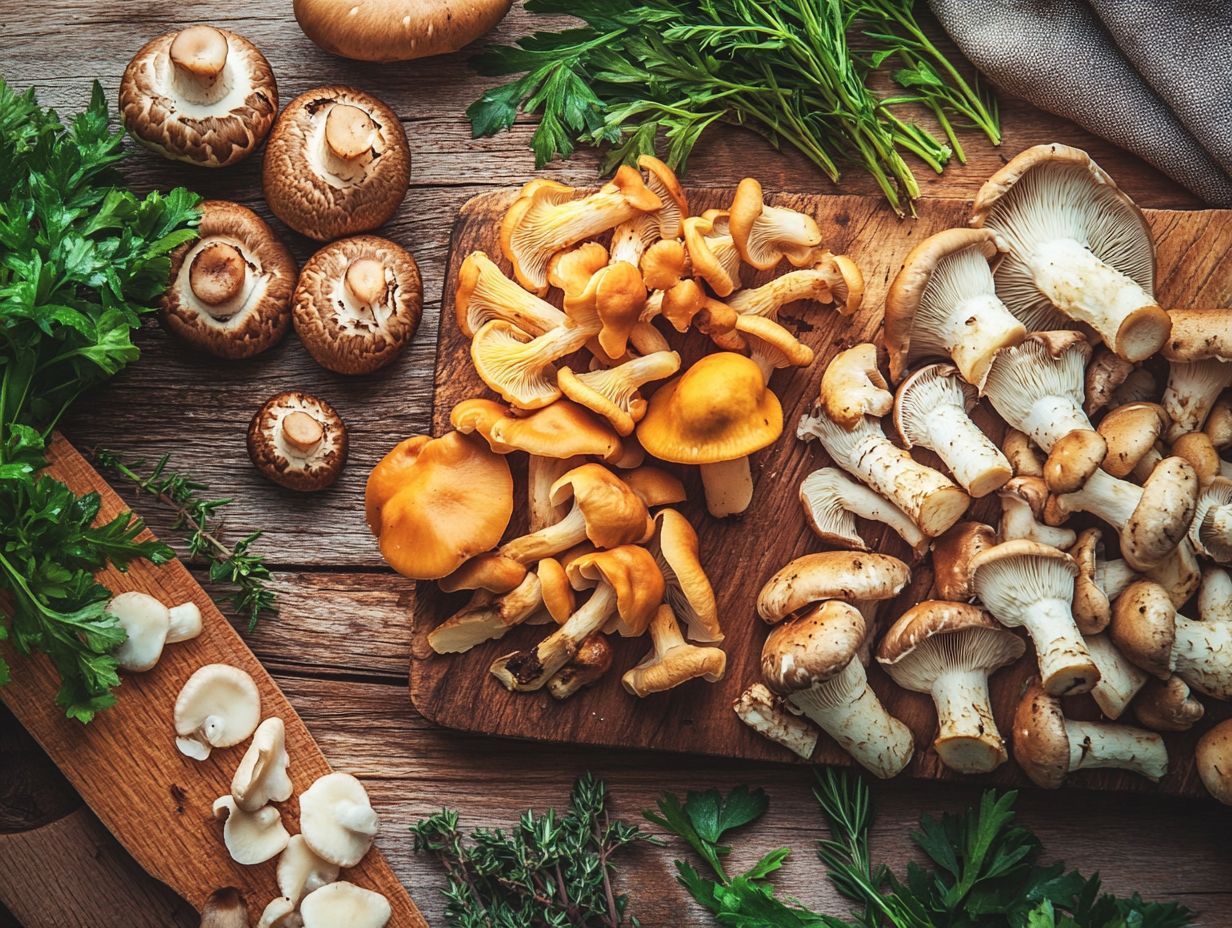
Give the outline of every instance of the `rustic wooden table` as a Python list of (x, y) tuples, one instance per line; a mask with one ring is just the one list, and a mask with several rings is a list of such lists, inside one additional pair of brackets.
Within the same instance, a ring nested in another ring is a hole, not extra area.
[[(525, 807), (562, 803), (575, 776), (589, 769), (609, 781), (616, 813), (633, 819), (661, 790), (756, 784), (769, 790), (772, 811), (751, 835), (747, 854), (786, 844), (797, 850), (780, 883), (814, 907), (845, 911), (810, 851), (822, 831), (805, 769), (670, 756), (533, 745), (462, 735), (434, 727), (415, 714), (407, 698), (409, 583), (384, 568), (363, 524), (361, 494), (367, 470), (394, 441), (427, 428), (440, 293), (450, 226), (458, 207), (476, 193), (525, 181), (534, 171), (527, 124), (493, 140), (472, 141), (462, 110), (484, 87), (460, 56), (377, 66), (339, 60), (322, 53), (299, 32), (286, 0), (193, 3), (6, 0), (0, 27), (0, 76), (19, 87), (38, 86), (42, 101), (68, 112), (83, 106), (95, 75), (113, 99), (125, 61), (149, 36), (196, 21), (225, 25), (254, 39), (274, 66), (283, 102), (319, 83), (342, 82), (377, 92), (402, 116), (413, 156), (411, 189), (396, 219), (383, 231), (413, 251), (424, 275), (426, 316), (412, 348), (392, 368), (372, 377), (342, 378), (321, 371), (293, 338), (259, 360), (234, 364), (211, 364), (168, 340), (154, 325), (141, 335), (142, 360), (74, 412), (64, 431), (81, 448), (104, 446), (147, 459), (169, 452), (176, 464), (237, 501), (228, 509), (231, 531), (265, 530), (260, 547), (274, 566), (282, 612), (250, 635), (250, 642), (307, 722), (333, 764), (364, 779), (386, 824), (379, 842), (433, 924), (441, 923), (440, 876), (434, 865), (411, 854), (408, 825), (444, 805), (461, 807), (466, 825), (508, 824)], [(10, 716), (0, 717), (0, 926), (195, 925), (193, 913), (135, 869)], [(1103, 875), (1111, 890), (1178, 899), (1202, 911), (1202, 926), (1232, 925), (1232, 853), (1227, 842), (1230, 812), (1213, 804), (1097, 793), (1036, 791), (1020, 797), (1021, 818), (1040, 833), (1049, 854)], [(331, 400), (351, 427), (352, 457), (344, 477), (334, 489), (310, 499), (280, 491), (256, 476), (245, 455), (242, 431), (255, 408), (271, 393), (305, 388)], [(970, 138), (969, 163), (920, 180), (927, 196), (966, 198), (1006, 157), (1028, 145), (1053, 139), (1084, 147), (1144, 206), (1187, 208), (1199, 206), (1190, 195), (1142, 163), (1063, 120), (1005, 99), (1003, 148)], [(732, 185), (752, 169), (768, 189), (826, 192), (829, 183), (798, 156), (776, 153), (748, 132), (732, 130), (705, 141), (690, 161), (690, 183)], [(907, 835), (921, 811), (954, 809), (977, 798), (977, 787), (906, 782), (875, 785), (877, 857), (901, 865), (911, 853)], [(623, 888), (636, 894), (636, 912), (646, 926), (711, 924), (671, 879), (672, 849), (636, 852), (625, 859)], [(125, 165), (129, 181), (140, 188), (184, 183), (208, 196), (238, 200), (262, 212), (258, 157), (225, 172), (192, 171), (138, 151)], [(597, 161), (585, 154), (543, 172), (567, 183), (593, 183)], [(533, 19), (516, 9), (497, 31), (504, 38), (527, 33)], [(871, 180), (852, 171), (843, 192), (875, 193)], [(310, 242), (287, 233), (300, 260), (313, 251)], [(154, 529), (170, 540), (169, 526), (146, 504)]]

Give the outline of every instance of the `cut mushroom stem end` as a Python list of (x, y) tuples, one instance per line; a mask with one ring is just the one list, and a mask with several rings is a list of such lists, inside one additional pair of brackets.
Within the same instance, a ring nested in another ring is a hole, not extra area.
[(934, 748), (944, 764), (951, 769), (962, 772), (990, 772), (1006, 761), (1008, 755), (1003, 741), (998, 733), (990, 702), (986, 671), (955, 670), (939, 676), (934, 683), (931, 694), (937, 709), (940, 732), (934, 742)]
[(748, 456), (728, 461), (699, 465), (708, 512), (716, 518), (738, 515), (746, 511), (751, 502), (754, 488)]
[(583, 640), (601, 628), (616, 607), (617, 601), (615, 591), (608, 585), (600, 584), (588, 600), (571, 615), (563, 625), (532, 649), (512, 653), (499, 658), (491, 665), (490, 671), (511, 691), (534, 691), (541, 688), (576, 655)]

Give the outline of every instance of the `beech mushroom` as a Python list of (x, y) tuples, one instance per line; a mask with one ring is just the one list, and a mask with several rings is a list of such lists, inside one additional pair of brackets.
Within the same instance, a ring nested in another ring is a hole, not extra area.
[(197, 239), (172, 251), (168, 288), (161, 299), (160, 322), (169, 333), (195, 348), (221, 358), (234, 359), (253, 357), (278, 343), (291, 325), (290, 303), (297, 276), (294, 258), (266, 223), (257, 214), (239, 204), (217, 199), (203, 202)]
[(698, 536), (689, 521), (674, 509), (663, 509), (654, 516), (655, 530), (648, 546), (655, 559), (666, 584), (666, 601), (673, 611), (673, 623), (678, 616), (685, 622), (689, 639), (709, 643), (721, 642), (724, 637), (719, 621), (713, 588), (700, 561)]
[(717, 352), (703, 357), (686, 371), (657, 389), (637, 430), (638, 440), (648, 453), (666, 462), (700, 465), (708, 512), (719, 518), (744, 512), (751, 501), (753, 488), (748, 456), (772, 443), (782, 433), (782, 409), (776, 396), (770, 391), (756, 362), (731, 352)]
[(383, 895), (345, 881), (337, 881), (327, 885), (305, 898), (300, 909), (304, 928), (336, 928), (341, 925), (350, 928), (384, 928), (393, 914), (390, 905)]
[(327, 85), (311, 89), (292, 100), (280, 115), (267, 142), (263, 165), (263, 187), (266, 200), (272, 212), (287, 225), (309, 238), (324, 241), (373, 230), (393, 217), (405, 196), (410, 176), (410, 151), (400, 120), (386, 104), (367, 93), (341, 85)]
[(616, 631), (629, 638), (644, 634), (654, 611), (662, 601), (666, 591), (663, 578), (650, 554), (642, 547), (624, 545), (608, 550), (585, 554), (570, 562), (566, 569), (574, 589), (594, 589), (589, 598), (563, 624), (534, 648), (501, 656), (491, 666), (490, 671), (510, 690), (537, 691), (577, 653), (583, 641), (614, 619)]
[(594, 237), (616, 226), (640, 212), (660, 209), (664, 203), (647, 185), (641, 173), (625, 164), (616, 173), (614, 178), (594, 193), (579, 197), (573, 188), (540, 178), (524, 185), (519, 197), (506, 213), (500, 228), (501, 251), (512, 264), (516, 279), (528, 290), (541, 296), (548, 291), (548, 263), (555, 254), (577, 243)]
[(680, 369), (680, 355), (674, 351), (657, 351), (611, 367), (576, 373), (568, 366), (561, 367), (557, 374), (557, 385), (565, 395), (575, 402), (608, 420), (620, 436), (632, 435), (637, 423), (645, 416), (648, 405), (639, 390), (648, 383), (668, 378)]
[(1034, 678), (1018, 705), (1013, 722), (1013, 754), (1023, 771), (1038, 787), (1049, 789), (1059, 788), (1072, 771), (1096, 768), (1115, 768), (1129, 770), (1157, 782), (1168, 770), (1168, 757), (1164, 742), (1159, 735), (1121, 724), (1077, 721), (1065, 717), (1059, 699), (1045, 690)]
[(765, 205), (761, 185), (755, 178), (745, 177), (738, 185), (731, 205), (729, 222), (732, 239), (743, 261), (758, 270), (772, 270), (784, 257), (797, 268), (812, 262), (815, 248), (821, 243), (821, 232), (813, 218), (794, 209)]
[[(355, 867), (369, 850), (379, 829), (380, 821), (361, 782), (349, 774), (334, 772), (319, 777), (299, 796), (301, 833), (309, 849), (321, 859), (343, 868)], [(323, 891), (323, 887), (308, 898)]]
[(122, 644), (114, 650), (113, 655), (121, 669), (132, 672), (142, 672), (150, 669), (158, 662), (168, 638), (170, 623), (170, 613), (166, 606), (150, 595), (139, 591), (128, 591), (114, 596), (107, 605), (107, 613), (115, 617), (126, 636)]
[(387, 453), (370, 473), (365, 490), (366, 523), (377, 538), (383, 556), (396, 571), (414, 579), (438, 579), (453, 572), (470, 557), (494, 548), (503, 534), (513, 511), (513, 480), (505, 457), (495, 454), (479, 439), (453, 431), (433, 440), (421, 435), (404, 440)]
[(1199, 775), (1208, 792), (1221, 803), (1232, 805), (1232, 719), (1228, 719), (1214, 726), (1202, 736), (1196, 747), (1195, 754)]
[(993, 357), (1002, 349), (1018, 344), (1026, 335), (1024, 324), (1012, 315), (998, 296), (988, 261), (999, 253), (994, 234), (983, 230), (950, 229), (927, 238), (912, 249), (886, 295), (884, 331), (892, 378), (899, 380), (916, 360), (936, 356), (952, 358), (965, 380), (982, 392)]
[(486, 323), (475, 333), (470, 350), (476, 372), (486, 385), (512, 405), (528, 410), (542, 408), (560, 398), (555, 362), (581, 348), (594, 333), (593, 329), (572, 325), (566, 325), (534, 337), (505, 321), (494, 320)]
[(1199, 617), (1202, 622), (1217, 622), (1232, 623), (1232, 574), (1225, 568), (1209, 565), (1202, 569), (1201, 582), (1197, 603)]
[(945, 766), (960, 773), (989, 773), (1006, 761), (1008, 755), (994, 719), (988, 689), (988, 675), (1018, 659), (1025, 652), (1022, 640), (993, 620), (983, 609), (967, 604), (928, 600), (913, 606), (898, 619), (882, 639), (876, 659), (898, 685), (910, 691), (930, 694), (935, 704), (940, 732), (932, 744)]
[(913, 737), (906, 725), (889, 714), (868, 684), (865, 669), (856, 655), (867, 634), (864, 618), (856, 608), (844, 601), (825, 601), (798, 618), (774, 626), (762, 649), (761, 670), (766, 685), (814, 722), (858, 762), (878, 778), (889, 778), (900, 772), (910, 760), (914, 748)]
[(494, 28), (509, 11), (512, 0), (474, 0), (465, 4), (450, 3), (445, 0), (394, 2), (387, 0), (294, 0), (294, 15), (305, 35), (325, 51), (348, 59), (377, 62), (402, 61), (456, 52)]
[(1048, 525), (1041, 521), (1049, 496), (1047, 487), (1043, 479), (1038, 477), (1014, 477), (998, 490), (1002, 513), (999, 525), (999, 537), (1001, 541), (1024, 539), (1059, 548), (1067, 548), (1074, 544), (1077, 535), (1071, 529)]
[(812, 472), (800, 483), (799, 496), (809, 525), (822, 541), (863, 551), (870, 550), (869, 545), (858, 533), (855, 517), (883, 523), (892, 529), (909, 545), (916, 556), (922, 556), (927, 549), (929, 540), (908, 516), (892, 504), (863, 485), (851, 480), (839, 468), (827, 467)]
[(282, 802), (290, 798), (293, 786), (287, 771), (289, 761), (285, 741), (285, 725), (279, 717), (272, 717), (263, 721), (254, 732), (251, 744), (238, 766), (231, 782), (231, 795), (237, 807), (246, 812), (255, 812), (272, 802)]
[(134, 56), (124, 71), (120, 86), (119, 107), (123, 125), (139, 143), (167, 158), (208, 167), (226, 167), (247, 157), (267, 135), (279, 109), (275, 77), (268, 61), (251, 41), (233, 32), (206, 25), (196, 25), (149, 40)]
[[(1090, 692), (1099, 709), (1107, 718), (1115, 720), (1119, 718), (1130, 703), (1149, 681), (1149, 676), (1124, 657), (1107, 634), (1084, 634), (1084, 640), (1091, 658), (1101, 676)], [(1154, 726), (1145, 725), (1155, 730)]]
[(563, 312), (508, 278), (482, 250), (469, 253), (458, 270), (455, 297), (455, 317), (460, 330), (470, 339), (487, 322), (497, 319), (510, 323), (528, 334), (539, 335), (564, 326), (569, 319)]
[(1168, 382), (1161, 401), (1172, 423), (1166, 436), (1170, 442), (1185, 433), (1201, 430), (1210, 412), (1222, 391), (1232, 384), (1232, 308), (1216, 309), (1171, 310), (1172, 333), (1161, 352), (1169, 362)]
[(726, 653), (718, 647), (704, 647), (688, 644), (683, 637), (671, 606), (664, 603), (657, 608), (649, 623), (649, 632), (653, 645), (652, 651), (638, 664), (623, 674), (621, 681), (626, 691), (639, 698), (671, 689), (691, 680), (700, 678), (712, 683), (722, 680), (726, 667)]
[(997, 545), (997, 536), (989, 524), (973, 521), (961, 521), (933, 542), (932, 559), (935, 595), (946, 601), (966, 602), (975, 598), (975, 591), (972, 580), (972, 562), (978, 554)]
[(1084, 390), (1083, 385), (1084, 365), (1090, 353), (1090, 346), (1079, 333), (1066, 331), (1033, 333), (1016, 346), (1000, 351), (994, 358), (984, 388), (994, 408), (1008, 424), (1028, 435), (1034, 443), (1049, 455), (1044, 468), (1045, 479), (1053, 492), (1067, 492), (1079, 488), (1103, 462), (1108, 450), (1103, 438), (1093, 427), (1083, 410)]
[(197, 760), (207, 760), (213, 748), (226, 748), (240, 743), (252, 734), (260, 721), (260, 696), (253, 678), (242, 669), (227, 664), (215, 663), (199, 667), (182, 686), (176, 700), (173, 713), (177, 747), (182, 754)]
[(598, 548), (609, 548), (641, 542), (648, 538), (653, 527), (645, 504), (632, 490), (610, 471), (597, 463), (586, 463), (566, 473), (551, 487), (551, 498), (554, 504), (562, 504), (572, 497), (574, 505), (564, 519), (539, 531), (513, 539), (500, 547), (499, 554), (525, 564), (557, 554), (587, 539)]
[(741, 256), (730, 230), (728, 212), (721, 210), (708, 210), (701, 216), (689, 217), (683, 221), (684, 239), (694, 273), (706, 281), (718, 297), (726, 297), (741, 287), (740, 274)]
[(515, 415), (511, 410), (487, 399), (469, 399), (456, 404), (451, 412), (451, 423), (456, 430), (466, 433), (476, 432), (485, 438), (493, 451), (502, 454), (523, 450), (533, 457), (567, 459), (585, 455), (612, 460), (622, 453), (621, 437), (607, 422), (584, 407), (567, 400), (560, 400), (524, 415)]
[(973, 588), (981, 601), (997, 620), (1008, 627), (1024, 627), (1033, 641), (1044, 687), (1052, 695), (1065, 695), (1087, 692), (1099, 681), (1099, 672), (1090, 657), (1071, 610), (1077, 566), (1072, 558), (1060, 550), (1026, 540), (1013, 540), (985, 550), (973, 558), (971, 564)]
[(1133, 704), (1135, 717), (1142, 726), (1154, 731), (1167, 732), (1188, 731), (1205, 715), (1205, 707), (1193, 695), (1188, 684), (1178, 676), (1173, 675), (1164, 680), (1148, 676), (1139, 670), (1144, 683)]
[(1111, 409), (1099, 423), (1098, 430), (1105, 440), (1108, 450), (1102, 465), (1103, 469), (1114, 477), (1123, 478), (1130, 476), (1145, 480), (1163, 458), (1157, 449), (1157, 444), (1168, 424), (1167, 416), (1162, 407), (1154, 403), (1134, 403)]
[(861, 306), (864, 290), (864, 279), (858, 267), (848, 256), (827, 254), (819, 259), (813, 267), (794, 270), (777, 276), (758, 287), (741, 289), (726, 298), (727, 305), (741, 315), (757, 315), (777, 319), (781, 309), (786, 305), (801, 301), (810, 301), (833, 305), (841, 316), (852, 316)]
[(788, 710), (782, 697), (772, 693), (763, 683), (753, 683), (733, 703), (733, 710), (742, 722), (766, 738), (786, 748), (805, 760), (810, 759), (815, 751), (819, 735), (817, 728), (809, 721)]
[(271, 859), (281, 853), (287, 845), (290, 836), (283, 824), (278, 809), (268, 804), (251, 812), (242, 810), (230, 794), (216, 799), (212, 808), (215, 818), (223, 820), (224, 843), (233, 861), (243, 865), (255, 865)]
[(1114, 642), (1126, 657), (1144, 670), (1163, 680), (1174, 673), (1199, 692), (1223, 700), (1232, 699), (1232, 624), (1196, 622), (1178, 614), (1166, 590), (1154, 582), (1143, 580), (1133, 583), (1116, 601), (1110, 631)]
[(277, 863), (276, 876), (279, 892), (291, 901), (293, 906), (298, 906), (305, 896), (336, 880), (340, 870), (338, 866), (318, 856), (308, 845), (301, 834), (292, 835)]
[(920, 368), (901, 381), (896, 391), (893, 410), (895, 428), (907, 449), (917, 445), (931, 450), (939, 456), (960, 485), (974, 498), (980, 498), (997, 490), (1012, 477), (1012, 469), (1007, 458), (971, 419), (969, 414), (978, 403), (978, 394), (975, 388), (962, 379), (957, 368), (949, 364), (932, 364)]
[(544, 605), (540, 580), (534, 572), (526, 572), (523, 578), (513, 589), (499, 596), (481, 590), (460, 610), (449, 617), (430, 631), (426, 639), (434, 652), (440, 654), (465, 652), (483, 642), (503, 637), (510, 629), (528, 621)]
[(935, 537), (943, 533), (962, 517), (971, 501), (966, 493), (941, 473), (915, 461), (907, 451), (896, 446), (884, 435), (876, 419), (864, 415), (851, 431), (834, 422), (826, 413), (824, 407), (819, 405), (800, 419), (796, 436), (802, 440), (817, 439), (835, 464), (861, 481), (905, 513), (927, 537)]
[(1188, 534), (1189, 540), (1198, 553), (1223, 564), (1232, 563), (1232, 480), (1218, 476), (1199, 494)]
[(261, 406), (250, 421), (247, 434), (248, 454), (254, 465), (265, 477), (286, 488), (302, 492), (319, 491), (335, 483), (346, 463), (349, 442), (346, 427), (338, 413), (326, 401), (299, 391), (289, 391), (273, 396)]
[(887, 383), (878, 366), (875, 346), (867, 341), (840, 352), (827, 365), (820, 380), (819, 400), (829, 418), (849, 430), (854, 429), (865, 415), (880, 418), (890, 413), (894, 406), (894, 395), (889, 391)]
[(602, 678), (611, 667), (613, 655), (611, 647), (602, 633), (595, 633), (583, 640), (573, 658), (568, 662), (548, 680), (547, 688), (551, 696), (558, 701), (566, 699)]
[(1084, 151), (1055, 143), (1027, 148), (994, 174), (975, 195), (972, 225), (992, 230), (1008, 252), (995, 270), (997, 290), (1011, 310), (1032, 329), (1056, 327), (1057, 312), (1091, 327), (1117, 355), (1131, 362), (1142, 361), (1159, 351), (1169, 336), (1172, 322), (1154, 299), (1155, 255), (1151, 231), (1140, 209)]

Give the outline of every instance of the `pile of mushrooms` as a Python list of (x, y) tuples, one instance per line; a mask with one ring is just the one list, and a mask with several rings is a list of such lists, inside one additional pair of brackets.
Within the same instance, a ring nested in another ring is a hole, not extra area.
[[(458, 274), (454, 308), (477, 374), (492, 394), (459, 401), (450, 414), (453, 430), (435, 439), (417, 435), (396, 446), (372, 471), (366, 491), (366, 519), (392, 567), (416, 580), (436, 580), (445, 592), (472, 590), (470, 601), (426, 636), (437, 653), (460, 653), (524, 624), (547, 624), (550, 630), (535, 647), (503, 655), (490, 670), (511, 691), (547, 690), (560, 700), (603, 677), (613, 662), (606, 635), (651, 638), (648, 654), (620, 677), (625, 690), (639, 698), (695, 680), (721, 680), (727, 664), (713, 590), (703, 567), (696, 530), (674, 506), (686, 499), (682, 482), (655, 462), (699, 466), (708, 509), (714, 517), (737, 515), (749, 506), (754, 492), (749, 457), (781, 436), (782, 405), (768, 383), (777, 369), (809, 366), (815, 355), (777, 317), (782, 306), (804, 300), (833, 305), (842, 314), (854, 313), (862, 298), (863, 280), (852, 261), (824, 250), (816, 221), (795, 210), (768, 204), (756, 179), (742, 181), (729, 207), (692, 215), (675, 175), (660, 160), (645, 156), (590, 194), (544, 179), (526, 184), (503, 218), (499, 235), (507, 270), (482, 251), (466, 255)], [(526, 454), (526, 533), (507, 537), (514, 506), (513, 455)], [(669, 340), (691, 331), (703, 333), (709, 350), (687, 367)], [(787, 267), (763, 285), (742, 289), (742, 276)]]
[[(1232, 700), (1232, 464), (1220, 455), (1232, 445), (1232, 309), (1162, 309), (1154, 298), (1154, 245), (1142, 212), (1084, 152), (1054, 144), (1027, 149), (999, 171), (977, 193), (971, 227), (931, 235), (911, 252), (887, 293), (884, 332), (890, 379), (883, 376), (874, 344), (860, 344), (834, 356), (821, 378), (818, 401), (797, 425), (799, 439), (818, 442), (832, 463), (805, 478), (799, 493), (808, 523), (831, 551), (798, 557), (766, 582), (757, 610), (773, 627), (762, 648), (762, 676), (733, 705), (741, 720), (802, 757), (812, 757), (822, 730), (878, 777), (895, 776), (911, 759), (914, 739), (869, 688), (864, 666), (874, 657), (898, 687), (931, 695), (939, 721), (933, 748), (942, 763), (960, 773), (988, 773), (1012, 756), (1035, 784), (1057, 788), (1073, 770), (1115, 766), (1157, 781), (1169, 768), (1162, 732), (1190, 730), (1204, 718), (1202, 699)], [(895, 596), (910, 576), (906, 563), (869, 551), (856, 518), (892, 527), (920, 560), (931, 552), (933, 589), (881, 633), (877, 602)], [(1036, 669), (1011, 721), (994, 719), (987, 678), (1026, 654)], [(1226, 737), (1212, 730), (1198, 756), (1201, 777), (1227, 802)], [(996, 495), (1002, 511), (997, 526), (964, 520), (972, 499)], [(1067, 718), (1060, 698), (1088, 694), (1104, 721)], [(1006, 427), (988, 427), (990, 418), (972, 411), (985, 399)], [(928, 464), (911, 455), (916, 447), (934, 453)]]

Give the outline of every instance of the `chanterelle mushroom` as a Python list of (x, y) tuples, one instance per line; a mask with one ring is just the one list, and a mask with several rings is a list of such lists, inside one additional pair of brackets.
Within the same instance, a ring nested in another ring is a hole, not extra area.
[(467, 256), (458, 271), (455, 299), (455, 317), (460, 330), (469, 338), (487, 322), (497, 319), (507, 322), (532, 335), (539, 335), (567, 324), (568, 318), (563, 312), (508, 278), (494, 262), (482, 251), (474, 251)]
[(285, 725), (279, 717), (272, 717), (263, 721), (257, 728), (248, 749), (237, 768), (231, 783), (231, 794), (240, 810), (253, 813), (271, 802), (281, 802), (291, 798), (292, 784), (287, 771), (289, 763), (285, 740)]
[(522, 580), (509, 591), (498, 596), (482, 590), (476, 593), (466, 605), (434, 628), (427, 636), (429, 646), (438, 654), (464, 652), (483, 642), (503, 637), (510, 629), (528, 621), (544, 604), (540, 580), (534, 572), (526, 572)]
[(271, 859), (281, 853), (287, 845), (290, 836), (283, 824), (278, 808), (267, 805), (252, 812), (241, 810), (232, 795), (224, 795), (215, 801), (212, 808), (215, 818), (224, 820), (223, 832), (225, 845), (232, 859), (243, 865), (255, 865)]
[(1195, 753), (1199, 775), (1208, 792), (1221, 803), (1232, 805), (1232, 719), (1228, 719), (1216, 725), (1203, 735), (1197, 745)]
[(1009, 627), (1025, 627), (1034, 644), (1044, 688), (1056, 696), (1090, 691), (1099, 678), (1099, 671), (1092, 662), (1071, 610), (1077, 566), (1071, 557), (1060, 550), (1025, 540), (1013, 540), (985, 550), (971, 560), (973, 587), (980, 600), (998, 621)]
[(724, 637), (719, 621), (713, 589), (700, 561), (698, 536), (689, 521), (675, 509), (663, 509), (654, 516), (655, 530), (649, 543), (649, 547), (664, 578), (667, 589), (667, 602), (672, 608), (674, 615), (682, 619), (692, 640), (711, 643), (722, 641)]
[(250, 154), (266, 136), (278, 111), (278, 95), (273, 71), (264, 56), (250, 41), (236, 33), (206, 25), (195, 25), (180, 31), (167, 33), (147, 42), (130, 61), (121, 80), (119, 104), (123, 125), (140, 143), (168, 158), (212, 168), (232, 165)]
[(857, 531), (856, 517), (883, 523), (895, 531), (909, 545), (916, 556), (921, 556), (927, 549), (929, 540), (908, 516), (895, 506), (863, 485), (852, 480), (839, 468), (827, 467), (813, 471), (800, 483), (799, 496), (809, 525), (824, 542), (863, 551), (869, 550), (869, 545)]
[(301, 833), (308, 847), (320, 858), (343, 868), (355, 866), (369, 850), (379, 829), (380, 821), (361, 782), (349, 774), (334, 772), (319, 777), (299, 796)]
[(819, 258), (814, 266), (786, 272), (758, 287), (742, 289), (726, 298), (727, 305), (740, 315), (758, 315), (776, 319), (784, 306), (800, 301), (811, 301), (826, 304), (833, 304), (840, 315), (849, 316), (855, 313), (861, 305), (864, 289), (864, 279), (857, 265), (848, 256), (827, 254)]
[(683, 221), (684, 239), (694, 273), (706, 281), (718, 297), (726, 297), (740, 287), (740, 272), (741, 256), (730, 231), (727, 211), (709, 210), (701, 216), (689, 217)]
[(893, 624), (880, 643), (876, 659), (893, 679), (906, 690), (930, 694), (936, 706), (940, 731), (933, 745), (944, 765), (960, 773), (987, 773), (1004, 763), (1008, 755), (993, 716), (988, 689), (988, 675), (1013, 662), (1025, 651), (1022, 640), (992, 619), (984, 610), (972, 605), (931, 600), (914, 605)]
[(362, 235), (331, 243), (315, 253), (302, 268), (293, 301), (293, 322), (297, 334), (311, 356), (326, 369), (343, 374), (367, 374), (392, 362), (412, 339), (422, 317), (422, 286), (417, 264), (410, 254), (396, 243), (376, 236)]
[(471, 344), (470, 353), (476, 372), (485, 384), (509, 403), (526, 410), (542, 408), (560, 398), (555, 362), (581, 348), (596, 332), (593, 328), (568, 324), (533, 337), (504, 320), (493, 320), (486, 323), (476, 332)]
[(1018, 705), (1013, 722), (1013, 756), (1025, 773), (1037, 786), (1049, 789), (1059, 788), (1071, 771), (1095, 768), (1116, 768), (1130, 770), (1156, 782), (1167, 772), (1168, 758), (1163, 740), (1156, 734), (1121, 724), (1077, 721), (1065, 717), (1059, 698), (1048, 694), (1037, 680), (1033, 680)]
[(176, 249), (171, 255), (170, 284), (161, 301), (160, 320), (168, 332), (196, 348), (219, 357), (235, 359), (253, 357), (279, 342), (291, 325), (290, 303), (297, 276), (294, 258), (262, 218), (244, 206), (223, 200), (204, 201), (197, 239)]
[(292, 836), (277, 862), (276, 875), (279, 892), (297, 906), (305, 896), (336, 880), (340, 869), (337, 865), (325, 860), (312, 851), (301, 834)]
[(1167, 435), (1169, 442), (1183, 434), (1201, 429), (1221, 392), (1232, 383), (1232, 308), (1171, 310), (1172, 332), (1161, 352), (1169, 362), (1168, 383), (1161, 401), (1172, 422)]
[(216, 663), (203, 666), (193, 673), (180, 689), (174, 708), (174, 720), (177, 748), (186, 756), (199, 760), (208, 758), (213, 748), (224, 748), (239, 744), (253, 733), (260, 721), (260, 696), (253, 678), (242, 669), (229, 665)]
[(528, 414), (515, 415), (511, 409), (487, 399), (468, 399), (456, 404), (451, 412), (451, 425), (463, 433), (477, 432), (485, 438), (493, 451), (502, 454), (523, 450), (533, 457), (565, 459), (581, 455), (613, 460), (623, 452), (620, 436), (607, 422), (584, 407), (563, 399)]
[(762, 649), (761, 670), (766, 684), (825, 731), (860, 764), (880, 778), (890, 778), (902, 770), (911, 758), (914, 746), (910, 729), (888, 713), (868, 684), (863, 665), (856, 655), (867, 633), (863, 616), (853, 605), (834, 600), (821, 603), (798, 618), (774, 626)]
[(603, 633), (594, 633), (583, 640), (576, 654), (555, 674), (548, 680), (547, 689), (553, 698), (559, 700), (566, 699), (602, 678), (611, 668), (613, 656), (611, 647)]
[(959, 370), (954, 365), (939, 363), (921, 367), (900, 382), (895, 395), (893, 410), (895, 427), (907, 449), (917, 445), (934, 451), (970, 496), (978, 499), (997, 490), (1012, 477), (1012, 469), (1007, 458), (971, 419), (969, 414), (978, 402), (978, 394), (975, 388), (961, 378)]
[(1084, 151), (1055, 143), (1027, 148), (987, 180), (975, 197), (972, 225), (992, 230), (1008, 252), (995, 269), (997, 291), (1012, 311), (1032, 329), (1057, 328), (1057, 311), (1091, 327), (1121, 357), (1136, 363), (1158, 352), (1168, 338), (1172, 322), (1154, 299), (1155, 254), (1151, 231), (1140, 209)]
[(304, 928), (384, 928), (392, 914), (389, 902), (380, 894), (345, 881), (338, 881), (325, 886), (306, 897), (301, 905), (301, 913)]
[(407, 190), (410, 173), (410, 150), (399, 118), (386, 104), (366, 93), (340, 84), (314, 88), (293, 99), (279, 116), (267, 143), (263, 165), (264, 196), (272, 212), (290, 227), (311, 238), (323, 241), (368, 231), (382, 225), (396, 212)]
[(257, 411), (250, 422), (247, 434), (247, 446), (250, 459), (262, 474), (279, 485), (302, 492), (321, 490), (333, 484), (344, 467), (348, 452), (348, 437), (346, 427), (338, 413), (325, 401), (300, 391), (287, 391), (270, 398)]
[(611, 367), (576, 374), (568, 365), (559, 369), (556, 383), (564, 394), (575, 402), (606, 418), (621, 436), (632, 435), (637, 423), (645, 416), (648, 405), (640, 390), (645, 384), (670, 377), (680, 368), (680, 355), (674, 351), (657, 351)]
[(649, 632), (653, 645), (652, 651), (636, 666), (625, 672), (621, 679), (623, 687), (634, 696), (641, 697), (671, 689), (688, 681), (700, 678), (712, 683), (722, 679), (726, 668), (726, 653), (719, 648), (691, 645), (685, 641), (671, 606), (664, 604), (658, 607), (649, 624)]
[(760, 270), (768, 270), (774, 267), (785, 257), (795, 266), (800, 267), (812, 262), (815, 247), (821, 243), (821, 232), (812, 216), (788, 208), (771, 206), (764, 204), (762, 185), (754, 178), (746, 177), (738, 184), (730, 210), (729, 222), (732, 238), (742, 259), (751, 266)]

